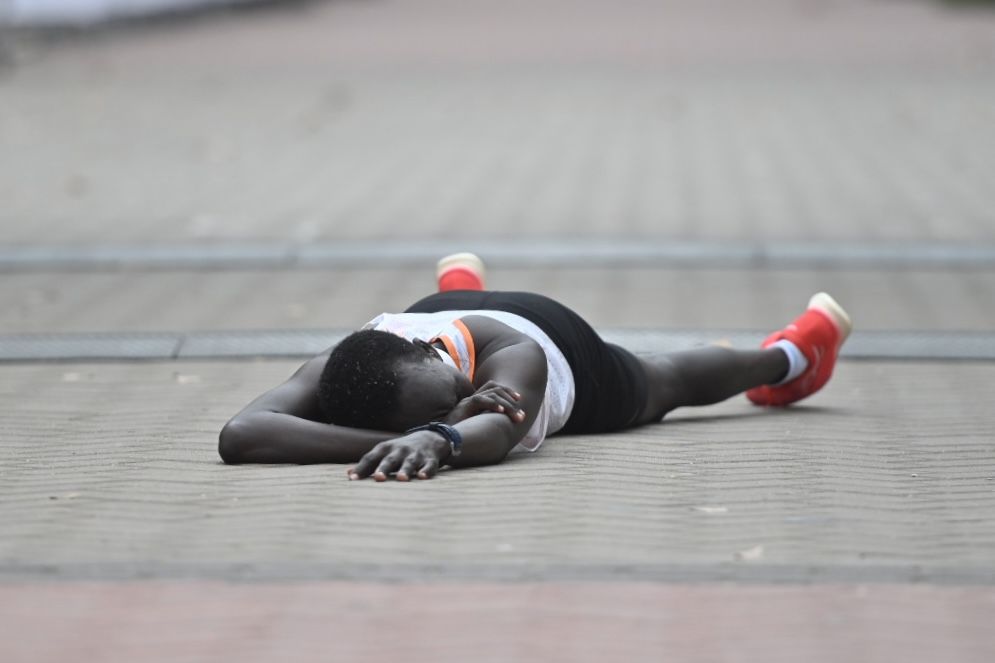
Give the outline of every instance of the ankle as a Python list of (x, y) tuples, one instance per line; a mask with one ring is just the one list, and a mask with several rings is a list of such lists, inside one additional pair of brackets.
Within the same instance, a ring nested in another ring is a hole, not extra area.
[(782, 353), (787, 358), (787, 369), (782, 373), (780, 378), (775, 382), (769, 383), (776, 386), (790, 382), (802, 375), (808, 367), (808, 360), (795, 343), (785, 339), (781, 339), (768, 346), (768, 350)]

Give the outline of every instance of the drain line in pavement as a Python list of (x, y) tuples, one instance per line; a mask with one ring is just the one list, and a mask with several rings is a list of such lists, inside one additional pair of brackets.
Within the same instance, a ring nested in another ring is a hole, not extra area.
[[(136, 333), (20, 334), (0, 335), (0, 361), (68, 361), (260, 358), (302, 358), (315, 355), (335, 344), (348, 332), (344, 330), (290, 330), (286, 331), (231, 331), (184, 333)], [(995, 360), (995, 333), (967, 332), (933, 332), (865, 331), (853, 333), (841, 355), (849, 359), (915, 360)], [(691, 348), (718, 340), (727, 340), (737, 347), (757, 347), (764, 336), (762, 331), (684, 330), (680, 331), (604, 329), (601, 334), (608, 340), (638, 352), (667, 352)]]
[(441, 255), (457, 251), (474, 251), (494, 267), (687, 267), (740, 269), (757, 268), (780, 269), (885, 269), (908, 268), (937, 269), (995, 269), (995, 245), (973, 242), (880, 242), (870, 243), (822, 241), (757, 243), (736, 241), (675, 241), (651, 238), (603, 238), (569, 240), (558, 238), (530, 238), (527, 242), (504, 240), (448, 240), (396, 239), (380, 241), (328, 241), (299, 244), (268, 241), (117, 244), (44, 244), (0, 245), (0, 272), (35, 271), (141, 269), (155, 270), (174, 269), (309, 269), (420, 266), (433, 263)]

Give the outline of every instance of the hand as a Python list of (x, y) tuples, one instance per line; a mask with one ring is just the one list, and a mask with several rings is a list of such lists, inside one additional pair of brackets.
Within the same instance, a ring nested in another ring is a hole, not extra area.
[(517, 423), (525, 418), (525, 412), (518, 408), (517, 401), (521, 400), (521, 395), (509, 388), (492, 381), (488, 381), (471, 395), (460, 401), (442, 421), (447, 424), (452, 425), (476, 415), (487, 412), (506, 413), (513, 422)]
[(385, 441), (378, 444), (361, 458), (359, 462), (348, 470), (349, 480), (356, 480), (371, 476), (378, 482), (386, 481), (393, 472), (397, 481), (408, 481), (414, 476), (420, 479), (430, 479), (435, 475), (443, 461), (449, 457), (451, 450), (448, 440), (440, 434), (430, 431), (419, 431), (400, 438)]

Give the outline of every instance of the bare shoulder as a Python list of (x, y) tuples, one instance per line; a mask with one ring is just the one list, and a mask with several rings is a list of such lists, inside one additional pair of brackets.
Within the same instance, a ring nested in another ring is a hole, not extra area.
[(515, 329), (496, 320), (481, 316), (469, 316), (463, 320), (474, 339), (477, 351), (477, 371), (474, 383), (493, 380), (507, 386), (511, 386), (523, 393), (527, 391), (537, 391), (540, 395), (544, 393), (547, 374), (546, 355), (537, 341)]
[(473, 337), (478, 354), (478, 360), (485, 359), (488, 354), (512, 345), (534, 343), (533, 339), (525, 334), (495, 319), (480, 315), (463, 317), (462, 320)]

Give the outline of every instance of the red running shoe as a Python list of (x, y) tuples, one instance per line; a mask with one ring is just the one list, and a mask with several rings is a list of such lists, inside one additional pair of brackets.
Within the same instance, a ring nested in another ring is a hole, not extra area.
[(796, 345), (808, 361), (807, 368), (800, 376), (784, 384), (759, 386), (746, 392), (747, 397), (755, 404), (763, 406), (784, 406), (802, 399), (820, 390), (832, 375), (839, 349), (852, 330), (852, 323), (848, 314), (832, 297), (825, 293), (818, 293), (811, 298), (807, 310), (792, 323), (767, 337), (761, 347), (766, 348), (783, 338)]
[(439, 293), (454, 290), (483, 290), (485, 270), (483, 261), (473, 253), (457, 253), (442, 258), (437, 264), (436, 273)]

